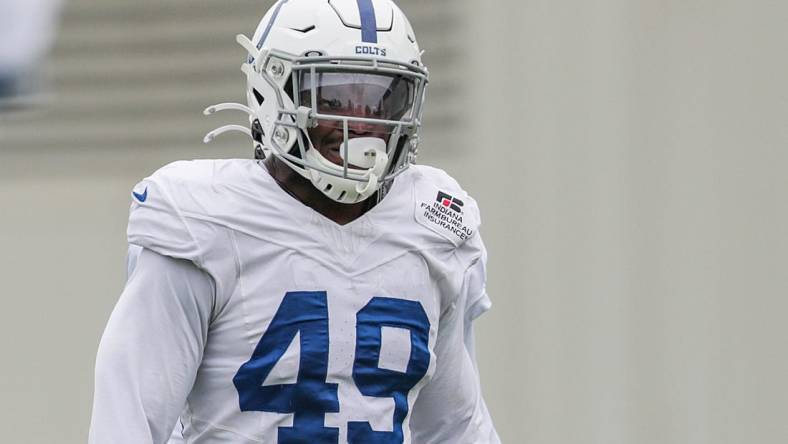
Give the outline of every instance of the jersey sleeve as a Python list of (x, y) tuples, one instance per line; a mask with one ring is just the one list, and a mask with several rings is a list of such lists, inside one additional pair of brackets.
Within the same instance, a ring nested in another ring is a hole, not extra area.
[(491, 303), (485, 289), (486, 275), (486, 252), (478, 234), (468, 242), (467, 249), (476, 249), (477, 255), (465, 272), (459, 297), (453, 307), (442, 316), (435, 350), (436, 360), (436, 372), (428, 384), (420, 393), (415, 403), (410, 424), (414, 443), (501, 444), (482, 396), (480, 381), (475, 358), (474, 344), (473, 321), (490, 308)]
[(94, 401), (89, 439), (89, 444), (167, 444), (194, 381), (206, 341), (215, 291), (212, 279), (192, 262), (165, 256), (148, 249), (135, 249), (130, 252), (130, 259), (134, 259), (134, 267), (102, 337), (96, 360)]
[(212, 216), (216, 211), (216, 207), (225, 197), (215, 192), (213, 161), (178, 161), (165, 166), (140, 182), (133, 188), (127, 235), (130, 250), (129, 265), (134, 262), (133, 249), (143, 248), (171, 258), (188, 260), (210, 276), (216, 288), (216, 304), (215, 309), (218, 313), (230, 299), (235, 287), (235, 277), (238, 272), (233, 240), (229, 229), (213, 221)]

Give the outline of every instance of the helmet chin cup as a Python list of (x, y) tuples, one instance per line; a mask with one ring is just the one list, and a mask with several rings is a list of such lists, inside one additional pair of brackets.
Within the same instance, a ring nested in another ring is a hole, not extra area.
[(372, 137), (360, 137), (347, 140), (347, 159), (345, 149), (346, 144), (344, 142), (340, 147), (340, 156), (346, 164), (367, 169), (374, 168), (378, 165), (380, 157), (377, 153), (382, 153), (385, 157), (386, 149), (386, 143), (383, 139)]
[(385, 171), (389, 159), (385, 151), (386, 145), (383, 139), (369, 137), (364, 137), (347, 140), (347, 157), (350, 161), (345, 160), (345, 143), (340, 148), (340, 154), (347, 167), (338, 165), (328, 160), (314, 148), (310, 148), (306, 154), (309, 173), (308, 177), (315, 187), (325, 194), (329, 198), (338, 202), (350, 204), (362, 201), (373, 195), (380, 187), (381, 183), (380, 179)]

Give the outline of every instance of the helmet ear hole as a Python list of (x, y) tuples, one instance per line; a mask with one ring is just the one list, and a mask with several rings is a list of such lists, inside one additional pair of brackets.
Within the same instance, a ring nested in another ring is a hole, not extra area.
[(257, 89), (253, 89), (253, 91), (252, 91), (255, 98), (258, 103), (258, 105), (262, 105), (263, 104), (265, 100), (264, 98)]
[(254, 141), (255, 149), (254, 156), (256, 160), (261, 160), (265, 159), (265, 153), (262, 147), (264, 134), (259, 120), (255, 119), (251, 126), (251, 136)]
[(263, 160), (266, 158), (265, 153), (261, 145), (256, 145), (255, 147), (255, 151), (254, 156), (255, 160)]
[(259, 144), (263, 144), (264, 133), (261, 125), (259, 119), (255, 119), (251, 126), (251, 131), (252, 139)]

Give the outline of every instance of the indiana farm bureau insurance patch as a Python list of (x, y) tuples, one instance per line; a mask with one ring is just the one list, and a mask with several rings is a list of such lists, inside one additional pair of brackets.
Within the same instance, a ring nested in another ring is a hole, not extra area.
[(418, 201), (415, 215), (417, 221), (445, 237), (457, 246), (473, 236), (476, 227), (475, 214), (465, 214), (465, 202), (457, 197), (445, 191), (439, 190), (428, 198), (424, 197)]

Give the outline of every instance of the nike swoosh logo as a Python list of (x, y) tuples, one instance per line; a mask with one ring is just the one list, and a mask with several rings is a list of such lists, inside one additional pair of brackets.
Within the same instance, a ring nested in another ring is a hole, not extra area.
[(147, 198), (148, 194), (148, 193), (147, 186), (142, 194), (139, 194), (133, 191), (132, 193), (135, 198), (141, 202), (145, 202)]

